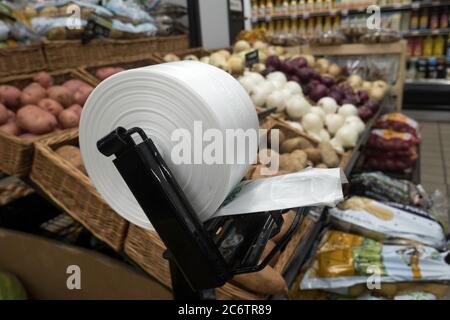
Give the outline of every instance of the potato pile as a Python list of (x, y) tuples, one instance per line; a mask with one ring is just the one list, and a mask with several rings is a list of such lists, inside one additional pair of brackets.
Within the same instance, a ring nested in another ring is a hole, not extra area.
[[(245, 177), (246, 180), (252, 180), (301, 171), (307, 167), (324, 168), (335, 168), (339, 167), (344, 169), (351, 155), (351, 151), (343, 152), (337, 152), (329, 141), (315, 141), (307, 136), (291, 129), (283, 121), (279, 121), (283, 126), (274, 125), (272, 129), (279, 129), (279, 154), (275, 151), (271, 149), (263, 149), (258, 152), (258, 163), (250, 168)], [(267, 174), (268, 172), (262, 173), (262, 169), (271, 167), (273, 161), (278, 161), (278, 172)], [(268, 137), (272, 136), (269, 130)], [(270, 118), (266, 121), (271, 122)], [(263, 123), (262, 127), (267, 126)]]
[(115, 74), (121, 72), (125, 70), (123, 67), (102, 67), (95, 70), (95, 77), (102, 81)]
[(0, 131), (19, 137), (28, 142), (32, 142), (41, 135), (58, 130), (78, 127), (82, 109), (88, 97), (94, 88), (82, 80), (74, 79), (69, 80), (60, 85), (55, 85), (53, 77), (46, 72), (40, 72), (34, 76), (33, 81), (21, 90), (15, 86), (5, 85), (0, 85)]

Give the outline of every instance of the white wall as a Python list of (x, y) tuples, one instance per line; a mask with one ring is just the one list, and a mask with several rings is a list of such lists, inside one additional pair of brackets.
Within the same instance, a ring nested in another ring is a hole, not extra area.
[(229, 46), (229, 34), (228, 15), (227, 0), (199, 0), (201, 27), (203, 47), (212, 49), (217, 48), (221, 48)]

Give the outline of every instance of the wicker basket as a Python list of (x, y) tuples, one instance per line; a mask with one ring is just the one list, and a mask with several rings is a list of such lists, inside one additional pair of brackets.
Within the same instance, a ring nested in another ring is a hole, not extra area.
[[(210, 51), (201, 47), (195, 47), (197, 48), (192, 48), (186, 49), (170, 52), (176, 55), (181, 59), (188, 55), (194, 55), (199, 58), (201, 58), (205, 56), (209, 56), (211, 53)], [(164, 63), (163, 56), (168, 53), (163, 53), (159, 52), (154, 55), (156, 59), (158, 59), (160, 63)]]
[(152, 55), (147, 56), (149, 57), (144, 58), (127, 60), (123, 59), (119, 61), (115, 62), (100, 62), (86, 66), (78, 68), (79, 71), (85, 76), (90, 78), (94, 81), (102, 81), (96, 77), (95, 73), (96, 69), (103, 67), (121, 67), (125, 69), (130, 69), (148, 66), (160, 63), (160, 60)]
[[(0, 170), (10, 175), (21, 176), (27, 175), (31, 167), (33, 152), (33, 143), (23, 141), (17, 137), (1, 132), (0, 133)], [(87, 78), (77, 71), (72, 69), (68, 69), (51, 72), (56, 84), (61, 83), (69, 79), (80, 79), (92, 85), (99, 84)], [(15, 86), (19, 88), (23, 88), (31, 82), (34, 74), (27, 74), (25, 75), (11, 76), (0, 80), (0, 84), (6, 84)], [(41, 136), (38, 141), (41, 140), (46, 139), (56, 134), (56, 132)]]
[(47, 65), (42, 45), (40, 44), (33, 44), (31, 45), (22, 45), (14, 47), (0, 49), (0, 77), (6, 77), (15, 74), (23, 74), (30, 73), (46, 69)]
[(147, 57), (151, 54), (157, 52), (158, 38), (148, 38), (144, 38), (127, 40), (105, 39), (96, 39), (84, 45), (78, 40), (46, 41), (44, 47), (48, 65), (50, 69), (73, 68), (85, 65), (92, 65), (100, 61), (103, 63), (116, 62), (122, 59), (143, 58)]
[(65, 160), (60, 157), (54, 150), (63, 145), (78, 145), (78, 129), (72, 129), (64, 132), (35, 144), (35, 154), (32, 169), (30, 175), (31, 180), (60, 207), (81, 223), (97, 237), (112, 247), (114, 250), (119, 251), (122, 249), (128, 223), (107, 205), (98, 193), (88, 177)]
[(188, 49), (190, 45), (189, 44), (189, 35), (185, 34), (187, 35), (172, 36), (166, 37), (158, 37), (157, 52), (161, 54), (162, 54)]
[[(165, 248), (163, 243), (155, 232), (146, 230), (132, 224), (130, 224), (125, 242), (124, 252), (144, 270), (158, 280), (167, 287), (171, 288), (171, 280), (168, 262), (162, 256)], [(274, 269), (281, 274), (285, 271), (289, 264), (300, 243), (307, 237), (313, 228), (314, 222), (307, 217), (293, 235), (290, 241), (278, 259)], [(268, 297), (248, 291), (233, 284), (227, 283), (222, 287), (217, 289), (217, 298), (222, 299), (237, 299), (252, 300), (267, 299)]]

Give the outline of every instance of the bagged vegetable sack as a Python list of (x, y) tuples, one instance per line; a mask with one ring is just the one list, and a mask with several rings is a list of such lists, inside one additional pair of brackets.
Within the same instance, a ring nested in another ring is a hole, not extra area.
[(330, 208), (328, 212), (333, 225), (342, 230), (352, 232), (378, 240), (406, 243), (417, 243), (427, 245), (439, 249), (444, 249), (446, 246), (446, 239), (443, 227), (439, 222), (426, 211), (403, 205), (384, 203), (364, 197), (354, 196), (341, 203), (335, 208)]
[(367, 238), (339, 231), (331, 230), (324, 235), (311, 267), (306, 272), (300, 284), (300, 289), (329, 289), (349, 287), (358, 284), (367, 284), (372, 283), (376, 280), (380, 281), (382, 288), (384, 283), (428, 281), (450, 281), (450, 251), (440, 253), (435, 248), (419, 245), (384, 245), (380, 242)]

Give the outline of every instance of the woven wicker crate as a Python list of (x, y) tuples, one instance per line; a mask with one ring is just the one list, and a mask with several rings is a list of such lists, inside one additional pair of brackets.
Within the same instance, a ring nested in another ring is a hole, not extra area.
[(105, 67), (121, 67), (128, 70), (129, 69), (143, 67), (160, 63), (160, 59), (159, 59), (152, 55), (148, 55), (148, 56), (144, 58), (134, 59), (121, 59), (116, 62), (103, 62), (101, 61), (97, 63), (81, 67), (77, 69), (85, 76), (90, 78), (94, 81), (102, 81), (96, 77), (95, 72), (98, 68)]
[[(197, 48), (192, 48), (174, 51), (169, 52), (172, 53), (176, 55), (181, 59), (188, 55), (195, 55), (196, 57), (201, 58), (205, 56), (209, 56), (211, 53), (210, 51), (204, 48), (200, 47), (195, 47)], [(162, 63), (164, 62), (163, 58), (165, 54), (169, 53), (168, 52), (164, 53), (159, 52), (154, 55), (156, 59), (157, 59)]]
[[(167, 287), (171, 288), (171, 280), (168, 262), (162, 257), (165, 247), (163, 243), (155, 232), (143, 229), (137, 226), (130, 224), (125, 241), (124, 250), (127, 255), (145, 271), (154, 277)], [(307, 217), (306, 218), (293, 235), (290, 241), (278, 259), (274, 269), (281, 274), (285, 271), (289, 264), (300, 243), (306, 238), (312, 230), (315, 221)], [(267, 299), (269, 297), (263, 295), (254, 293), (230, 283), (226, 283), (223, 287), (218, 288), (216, 292), (218, 299), (232, 299), (255, 300)]]
[(158, 53), (163, 54), (176, 51), (188, 49), (190, 47), (189, 42), (189, 35), (178, 35), (180, 36), (159, 37), (158, 39), (157, 50)]
[(7, 77), (16, 74), (25, 74), (47, 69), (47, 64), (44, 53), (42, 44), (33, 44), (31, 45), (22, 45), (14, 47), (0, 49), (0, 77)]
[[(21, 176), (27, 175), (31, 167), (33, 152), (33, 143), (23, 141), (17, 137), (1, 132), (0, 133), (0, 171), (4, 172), (10, 175)], [(85, 77), (80, 73), (73, 69), (67, 69), (50, 72), (54, 79), (56, 85), (70, 79), (80, 79), (92, 85), (98, 84), (98, 82), (93, 82), (92, 80)], [(15, 86), (21, 89), (33, 81), (34, 74), (27, 74), (21, 75), (7, 77), (0, 80), (0, 84), (6, 84)], [(50, 133), (41, 137), (38, 141), (55, 135), (57, 133)]]
[(143, 58), (147, 57), (151, 54), (157, 52), (158, 38), (144, 38), (127, 40), (105, 39), (96, 39), (84, 45), (78, 40), (45, 41), (44, 45), (44, 49), (49, 69), (73, 68), (86, 65), (92, 65), (100, 61), (104, 63), (120, 61), (118, 60), (122, 59)]
[(98, 193), (89, 178), (83, 173), (57, 154), (54, 150), (63, 145), (78, 145), (78, 129), (72, 129), (41, 141), (35, 144), (35, 154), (32, 169), (30, 175), (31, 180), (49, 197), (59, 206), (73, 217), (73, 218), (81, 223), (97, 237), (112, 247), (114, 250), (119, 251), (122, 249), (128, 223), (109, 207)]

